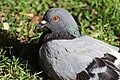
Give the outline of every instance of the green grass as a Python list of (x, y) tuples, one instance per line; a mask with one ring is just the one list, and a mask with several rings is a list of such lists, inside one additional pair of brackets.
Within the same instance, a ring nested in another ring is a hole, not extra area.
[[(37, 31), (34, 30), (35, 25), (38, 23), (45, 12), (47, 10), (50, 8), (55, 7), (59, 7), (64, 8), (70, 12), (73, 16), (77, 22), (81, 29), (82, 34), (86, 34), (110, 44), (116, 46), (120, 46), (120, 0), (70, 0), (20, 0), (0, 0), (0, 27), (0, 79), (3, 80), (16, 79), (25, 80), (29, 80), (34, 79), (32, 80), (39, 79), (43, 79), (41, 78), (43, 77), (38, 75), (41, 74), (41, 71), (36, 70), (38, 64), (37, 63), (36, 54), (38, 50), (37, 46), (37, 42), (43, 30)], [(6, 32), (3, 25), (5, 22), (9, 24), (10, 27)]]
[(30, 71), (31, 70), (27, 69), (27, 62), (20, 60), (22, 59), (16, 58), (14, 57), (16, 56), (11, 56), (11, 58), (10, 58), (7, 56), (5, 55), (7, 54), (6, 51), (5, 51), (2, 49), (0, 49), (0, 54), (1, 52), (0, 57), (0, 80), (11, 80), (9, 79), (16, 80), (32, 80), (33, 79), (34, 80), (41, 79), (39, 80), (43, 79), (38, 76), (36, 76), (42, 72), (36, 73), (33, 74), (35, 75), (31, 75)]

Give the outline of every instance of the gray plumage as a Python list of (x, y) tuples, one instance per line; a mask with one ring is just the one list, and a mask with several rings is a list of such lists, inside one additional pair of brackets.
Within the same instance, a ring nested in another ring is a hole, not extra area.
[[(120, 53), (118, 53), (119, 48), (115, 47), (98, 40), (88, 36), (82, 35), (79, 32), (78, 27), (72, 16), (65, 10), (60, 8), (53, 8), (49, 10), (48, 10), (45, 15), (43, 19), (44, 20), (46, 21), (45, 24), (41, 23), (39, 23), (37, 27), (40, 27), (44, 25), (49, 31), (45, 33), (40, 41), (39, 58), (40, 66), (42, 66), (43, 70), (48, 74), (55, 80), (111, 80), (120, 80), (119, 77), (119, 68), (118, 70), (120, 63)], [(59, 20), (58, 22), (54, 22), (52, 21), (52, 17), (57, 15), (58, 17), (59, 15)], [(77, 79), (77, 74), (81, 73), (83, 72), (83, 78), (81, 78), (81, 74), (80, 75)], [(102, 75), (106, 73), (111, 75), (109, 76), (104, 76)], [(114, 74), (111, 74), (110, 70), (116, 71), (115, 72)], [(83, 79), (88, 73), (88, 79)], [(108, 53), (108, 60), (105, 55), (107, 53)], [(109, 54), (113, 56), (113, 57), (109, 58), (110, 57)], [(115, 74), (117, 77), (112, 76)], [(92, 62), (95, 60), (95, 61), (93, 64)], [(93, 74), (94, 74), (94, 76), (90, 75)], [(112, 58), (114, 59), (112, 60), (111, 58)]]

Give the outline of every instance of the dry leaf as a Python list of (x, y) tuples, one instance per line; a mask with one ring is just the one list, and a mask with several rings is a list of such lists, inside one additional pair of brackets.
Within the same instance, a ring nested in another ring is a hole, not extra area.
[(90, 26), (91, 29), (94, 30), (95, 30), (95, 27), (94, 26)]
[(4, 29), (3, 27), (4, 30), (9, 30), (10, 27), (8, 23), (7, 22), (3, 22)]
[(25, 15), (32, 18), (33, 16), (34, 18), (34, 14), (30, 13), (26, 13), (20, 12), (19, 14)]
[(2, 22), (6, 20), (4, 16), (1, 16), (1, 20)]
[(97, 15), (97, 11), (94, 9), (92, 9), (91, 13)]
[(34, 16), (30, 21), (28, 24), (30, 26), (31, 23), (39, 23), (37, 22), (43, 18), (43, 16)]
[(103, 39), (106, 41), (110, 40), (106, 37)]
[(20, 43), (28, 43), (29, 39), (26, 37), (22, 36), (16, 39), (20, 41)]
[(35, 16), (31, 19), (30, 23), (31, 21), (32, 23), (42, 19), (44, 17), (42, 16)]
[(25, 14), (25, 15), (30, 17), (34, 17), (34, 14)]

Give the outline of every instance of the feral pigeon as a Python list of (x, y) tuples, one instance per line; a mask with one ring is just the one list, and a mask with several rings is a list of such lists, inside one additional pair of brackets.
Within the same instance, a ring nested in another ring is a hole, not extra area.
[(41, 28), (45, 28), (47, 29), (41, 36), (39, 42), (40, 47), (39, 52), (39, 61), (40, 65), (45, 73), (49, 74), (53, 79), (51, 80), (120, 80), (120, 69), (119, 71), (120, 63), (120, 57), (119, 48), (112, 46), (101, 41), (85, 35), (82, 35), (79, 30), (78, 26), (71, 14), (67, 11), (61, 8), (50, 8), (45, 14), (42, 20), (36, 27), (37, 29)]

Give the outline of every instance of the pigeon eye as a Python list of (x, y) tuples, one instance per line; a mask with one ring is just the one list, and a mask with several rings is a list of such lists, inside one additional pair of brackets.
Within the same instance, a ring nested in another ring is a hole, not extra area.
[(58, 16), (54, 16), (53, 19), (54, 22), (58, 22), (59, 21), (59, 17)]

